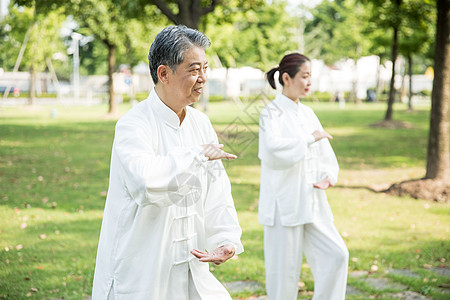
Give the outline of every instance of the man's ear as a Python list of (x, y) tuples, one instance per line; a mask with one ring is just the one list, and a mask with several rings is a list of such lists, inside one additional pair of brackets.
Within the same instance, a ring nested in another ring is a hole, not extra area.
[(169, 75), (171, 71), (171, 70), (168, 66), (164, 65), (160, 65), (157, 69), (157, 72), (158, 80), (164, 84), (167, 84), (169, 81)]

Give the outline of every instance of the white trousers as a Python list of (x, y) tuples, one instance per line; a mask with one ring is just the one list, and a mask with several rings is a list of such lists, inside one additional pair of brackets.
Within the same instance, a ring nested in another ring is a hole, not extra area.
[(281, 225), (278, 211), (277, 210), (274, 226), (264, 226), (264, 245), (266, 276), (266, 287), (269, 300), (296, 300), (298, 295), (298, 282), (300, 278), (303, 254), (304, 254), (313, 274), (314, 282), (314, 293), (313, 300), (341, 300), (345, 299), (348, 268), (348, 250), (342, 238), (332, 222), (323, 222), (311, 223), (293, 227), (285, 227)]
[[(188, 272), (189, 287), (188, 285), (189, 295), (189, 300), (202, 300), (195, 286), (190, 270)], [(108, 299), (106, 300), (113, 300), (115, 299), (114, 292), (114, 288), (112, 284), (110, 291), (109, 292)]]

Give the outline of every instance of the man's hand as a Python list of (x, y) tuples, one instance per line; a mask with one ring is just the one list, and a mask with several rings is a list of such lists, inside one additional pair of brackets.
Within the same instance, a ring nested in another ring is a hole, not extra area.
[(333, 137), (331, 135), (324, 131), (317, 131), (317, 130), (312, 133), (312, 134), (314, 137), (316, 142), (324, 138), (333, 139)]
[(313, 185), (314, 188), (322, 189), (324, 190), (331, 186), (332, 188), (334, 185), (329, 178), (330, 177), (326, 177), (326, 178), (314, 184)]
[(193, 249), (190, 254), (192, 254), (200, 260), (198, 261), (205, 262), (211, 262), (215, 264), (215, 265), (219, 265), (234, 256), (235, 252), (235, 250), (234, 246), (230, 244), (227, 244), (215, 249), (213, 252), (209, 253), (201, 251), (197, 249)]
[(226, 159), (235, 159), (238, 157), (237, 156), (226, 152), (222, 150), (221, 149), (225, 146), (222, 144), (206, 144), (201, 146), (204, 148), (203, 153), (209, 160)]

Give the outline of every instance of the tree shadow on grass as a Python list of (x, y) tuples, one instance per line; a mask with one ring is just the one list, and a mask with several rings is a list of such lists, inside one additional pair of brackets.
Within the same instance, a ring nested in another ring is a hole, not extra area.
[(8, 251), (0, 251), (1, 262), (0, 285), (0, 295), (12, 299), (28, 299), (30, 294), (36, 299), (74, 298), (81, 299), (91, 294), (91, 290), (101, 219), (92, 219), (84, 218), (67, 221), (38, 222), (33, 226), (28, 227), (8, 242), (12, 248)]
[(108, 187), (109, 166), (114, 127), (113, 122), (99, 122), (91, 123), (87, 122), (78, 124), (37, 126), (23, 125), (0, 125), (0, 133), (4, 145), (0, 149), (0, 204), (21, 208), (29, 206), (47, 208), (55, 204), (74, 212), (81, 207), (85, 209), (98, 209), (104, 205), (104, 192)]

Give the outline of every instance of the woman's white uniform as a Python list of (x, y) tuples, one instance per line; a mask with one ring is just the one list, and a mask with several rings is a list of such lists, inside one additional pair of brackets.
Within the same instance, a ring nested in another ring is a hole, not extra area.
[(348, 251), (346, 245), (333, 224), (333, 216), (324, 190), (314, 188), (313, 184), (327, 177), (336, 184), (339, 168), (336, 157), (327, 138), (315, 142), (312, 133), (317, 130), (324, 131), (312, 109), (300, 103), (296, 103), (282, 94), (277, 94), (276, 98), (261, 111), (260, 118), (259, 143), (259, 157), (261, 161), (261, 177), (259, 207), (259, 221), (264, 227), (264, 243), (266, 274), (266, 287), (269, 300), (289, 300), (297, 299), (298, 289), (303, 253), (311, 268), (315, 281), (314, 299), (334, 300), (345, 299), (348, 265)]

